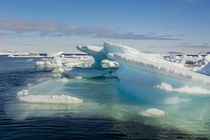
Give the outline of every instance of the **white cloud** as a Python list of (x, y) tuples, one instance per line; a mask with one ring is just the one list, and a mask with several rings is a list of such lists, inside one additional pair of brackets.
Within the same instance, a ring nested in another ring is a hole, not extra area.
[(59, 24), (49, 21), (39, 21), (23, 18), (11, 16), (3, 16), (5, 17), (0, 17), (0, 28), (1, 30), (10, 31), (14, 31), (17, 33), (38, 32), (40, 33), (40, 36), (52, 35), (55, 36), (67, 36), (74, 35), (85, 36), (89, 36), (97, 38), (101, 38), (120, 39), (125, 39), (130, 40), (128, 39), (139, 40), (181, 40), (179, 39), (178, 39), (172, 35), (145, 35), (130, 33), (120, 32), (116, 30), (109, 27), (103, 27), (105, 26), (99, 27), (93, 27), (85, 28), (77, 26), (68, 25), (64, 24)]

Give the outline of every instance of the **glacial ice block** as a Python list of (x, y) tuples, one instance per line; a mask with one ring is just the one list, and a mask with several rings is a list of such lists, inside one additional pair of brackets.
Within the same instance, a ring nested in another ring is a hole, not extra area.
[[(210, 77), (202, 74), (196, 73), (183, 66), (184, 65), (174, 63), (164, 60), (157, 55), (153, 54), (149, 54), (143, 53), (136, 49), (123, 45), (108, 42), (104, 42), (104, 47), (90, 46), (78, 46), (77, 48), (82, 51), (87, 53), (93, 56), (95, 60), (95, 65), (94, 63), (95, 68), (101, 68), (101, 62), (103, 59), (107, 59), (116, 61), (120, 64), (120, 68), (116, 76), (119, 78), (119, 89), (123, 92), (138, 97), (143, 100), (161, 103), (166, 99), (174, 95), (177, 96), (177, 92), (168, 94), (166, 92), (158, 91), (162, 89), (155, 89), (154, 86), (159, 84), (164, 83), (168, 84), (177, 89), (185, 86), (192, 87), (196, 86), (202, 89), (209, 90), (208, 85), (210, 82)], [(152, 88), (155, 90), (150, 90)]]
[(77, 46), (77, 49), (81, 51), (89, 54), (94, 58), (94, 62), (92, 66), (92, 68), (98, 69), (109, 68), (119, 68), (119, 63), (115, 61), (108, 60), (107, 57), (106, 53), (107, 51), (110, 52), (110, 49), (106, 48), (107, 49), (105, 50), (104, 50), (105, 48), (104, 47), (96, 46), (92, 46), (89, 45), (85, 46)]
[(143, 53), (140, 51), (136, 49), (127, 46), (114, 43), (106, 42), (104, 42), (104, 46), (103, 47), (95, 46), (77, 46), (77, 50), (78, 49), (89, 54), (93, 56), (95, 60), (95, 63), (93, 64), (93, 68), (101, 68), (101, 61), (105, 59), (113, 60), (118, 62), (123, 66), (127, 68), (131, 68), (137, 70), (142, 70), (154, 73), (155, 72), (159, 74), (162, 74), (170, 76), (177, 76), (195, 80), (206, 83), (210, 83), (210, 77), (202, 74), (196, 73), (192, 71), (180, 64), (173, 63), (165, 60), (155, 55)]
[(83, 52), (85, 52), (91, 55), (94, 59), (94, 64), (91, 66), (96, 69), (100, 69), (102, 68), (101, 63), (102, 60), (107, 58), (104, 52), (103, 47), (95, 46), (77, 46), (77, 49)]

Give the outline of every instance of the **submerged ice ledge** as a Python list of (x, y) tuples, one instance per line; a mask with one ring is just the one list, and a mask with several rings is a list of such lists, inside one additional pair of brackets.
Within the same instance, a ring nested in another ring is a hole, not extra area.
[(17, 93), (17, 97), (21, 102), (32, 103), (44, 103), (61, 104), (78, 104), (83, 102), (83, 100), (78, 98), (66, 95), (32, 95), (28, 94), (28, 90), (22, 90)]
[(173, 105), (175, 105), (181, 103), (186, 103), (190, 101), (190, 99), (185, 98), (173, 97), (169, 97), (171, 98), (167, 98), (164, 102), (164, 104)]

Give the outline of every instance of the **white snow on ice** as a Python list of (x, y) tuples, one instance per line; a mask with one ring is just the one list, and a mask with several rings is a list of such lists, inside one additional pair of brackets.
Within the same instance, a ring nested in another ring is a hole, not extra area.
[(106, 59), (105, 59), (101, 61), (101, 64), (103, 68), (119, 68), (120, 66), (120, 64), (118, 62)]

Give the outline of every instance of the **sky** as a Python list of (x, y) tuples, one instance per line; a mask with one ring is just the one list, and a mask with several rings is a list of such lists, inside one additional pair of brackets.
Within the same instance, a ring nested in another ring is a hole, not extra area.
[(174, 51), (210, 51), (210, 0), (0, 0), (0, 50), (14, 50), (18, 52), (49, 52), (66, 51), (70, 52), (76, 50), (76, 45), (102, 45), (104, 41), (108, 41), (127, 45), (143, 51), (173, 52)]

